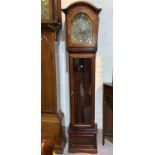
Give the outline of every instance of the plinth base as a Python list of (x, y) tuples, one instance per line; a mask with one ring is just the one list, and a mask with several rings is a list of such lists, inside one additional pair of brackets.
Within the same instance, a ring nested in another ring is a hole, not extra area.
[(68, 129), (69, 135), (69, 153), (81, 153), (79, 152), (88, 153), (95, 153), (93, 154), (97, 153), (97, 126), (95, 123), (95, 128), (74, 128), (70, 126), (69, 127), (69, 131)]
[(42, 119), (41, 122), (41, 139), (44, 140), (49, 140), (53, 142), (54, 146), (54, 150), (57, 154), (61, 154), (63, 153), (66, 142), (65, 134), (65, 130), (64, 126), (62, 126), (63, 117), (63, 113), (53, 114), (47, 114), (43, 113), (41, 119)]

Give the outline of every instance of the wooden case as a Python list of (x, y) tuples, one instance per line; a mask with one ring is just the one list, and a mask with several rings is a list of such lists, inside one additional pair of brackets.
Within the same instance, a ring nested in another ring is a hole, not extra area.
[(45, 31), (42, 31), (41, 49), (41, 110), (44, 112), (50, 112), (54, 113), (57, 112), (57, 98), (56, 74), (56, 57), (55, 52), (56, 54), (55, 45), (55, 32), (51, 32), (47, 31), (44, 30)]
[(54, 145), (54, 149), (56, 153), (62, 154), (64, 149), (66, 140), (65, 137), (65, 128), (66, 127), (62, 126), (64, 120), (63, 119), (63, 114), (61, 113), (56, 114), (52, 114), (42, 113), (41, 120), (41, 139), (44, 140), (50, 140), (52, 141)]
[(69, 131), (68, 129), (69, 135), (69, 152), (72, 153), (82, 152), (85, 153), (97, 153), (97, 125), (96, 123), (94, 128), (77, 128), (71, 127), (71, 124), (69, 127)]
[(61, 0), (41, 0), (41, 23), (47, 24), (48, 22), (48, 24), (51, 23), (51, 24), (56, 23), (60, 23), (62, 22), (61, 15)]
[[(56, 153), (63, 153), (63, 152), (65, 145), (66, 140), (65, 138), (64, 115), (61, 111), (60, 106), (58, 100), (58, 96), (57, 96), (59, 88), (58, 87), (58, 81), (57, 83), (58, 78), (57, 74), (58, 70), (57, 71), (58, 66), (56, 52), (57, 54), (57, 49), (58, 35), (60, 31), (61, 26), (60, 28), (61, 23), (59, 23), (60, 19), (55, 17), (55, 20), (54, 18), (49, 20), (49, 21), (42, 20), (41, 29), (41, 81), (41, 114), (42, 112), (41, 119), (41, 136), (42, 140), (51, 140), (53, 143), (55, 147), (54, 148)], [(59, 2), (60, 4), (60, 1), (54, 1), (54, 0), (50, 3)], [(53, 11), (55, 10), (50, 10)], [(51, 18), (53, 17), (52, 15)]]
[[(92, 4), (80, 1), (72, 4), (65, 9), (62, 9), (62, 10), (66, 15), (66, 32), (67, 50), (71, 53), (81, 53), (85, 52), (91, 53), (96, 52), (97, 48), (98, 29), (98, 15), (101, 10), (92, 5)], [(72, 43), (71, 40), (72, 32), (71, 34), (72, 22), (73, 18), (79, 13), (82, 13), (87, 15), (90, 19), (92, 23), (92, 31), (93, 29), (92, 36), (92, 43), (90, 44), (80, 44)]]
[[(70, 107), (71, 111), (70, 116), (70, 124), (68, 132), (69, 132), (69, 152), (75, 153), (78, 152), (93, 153), (97, 153), (97, 124), (94, 123), (95, 115), (95, 95), (94, 97), (95, 91), (95, 54), (75, 54), (71, 53), (73, 54), (69, 54), (70, 77)], [(79, 71), (79, 67), (84, 66)], [(85, 90), (81, 91), (80, 90), (78, 90), (83, 88)], [(76, 60), (78, 60), (78, 64), (76, 64)]]
[(103, 99), (103, 146), (104, 144), (104, 138), (106, 137), (111, 141), (113, 141), (113, 87), (112, 83), (105, 83), (103, 86), (103, 92), (104, 90)]
[(97, 153), (97, 124), (95, 124), (95, 65), (95, 54), (97, 50), (98, 26), (98, 15), (101, 10), (97, 8), (91, 4), (86, 2), (79, 1), (72, 4), (65, 9), (62, 9), (66, 16), (66, 45), (69, 55), (69, 67), (70, 89), (70, 124), (68, 132), (69, 134), (69, 152), (75, 153), (79, 152), (92, 153)]

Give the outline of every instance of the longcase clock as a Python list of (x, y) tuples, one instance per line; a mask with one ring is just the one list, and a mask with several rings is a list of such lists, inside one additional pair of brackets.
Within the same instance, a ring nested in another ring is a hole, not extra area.
[(42, 141), (46, 142), (51, 141), (54, 145), (54, 151), (57, 153), (62, 154), (64, 149), (66, 140), (65, 137), (64, 119), (64, 115), (60, 108), (59, 100), (59, 87), (58, 76), (59, 68), (57, 58), (59, 37), (59, 33), (61, 30), (61, 24), (62, 26), (61, 17), (61, 0), (41, 0), (41, 137)]
[(98, 16), (101, 9), (96, 8), (96, 7), (89, 3), (79, 1), (72, 4), (65, 9), (62, 9), (66, 16), (66, 46), (69, 53), (69, 64), (70, 86), (70, 123), (68, 133), (69, 131), (69, 152), (74, 152), (72, 153), (80, 152), (93, 153), (97, 153), (97, 124), (94, 123), (95, 117), (95, 60), (97, 48), (98, 28)]

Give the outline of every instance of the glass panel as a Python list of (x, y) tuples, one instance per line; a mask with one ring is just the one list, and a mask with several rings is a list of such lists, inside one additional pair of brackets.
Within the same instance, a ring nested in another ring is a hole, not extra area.
[(74, 89), (73, 93), (74, 95), (74, 116), (75, 124), (90, 124), (91, 110), (91, 96), (92, 92), (91, 87), (91, 58), (74, 58), (73, 61), (73, 71)]
[(83, 44), (92, 44), (92, 22), (89, 17), (85, 14), (84, 13), (81, 13), (77, 14), (73, 19), (72, 24), (71, 28), (72, 26), (71, 35), (72, 33), (71, 37), (72, 36), (71, 40), (74, 45), (74, 43)]
[(49, 19), (50, 18), (49, 11), (49, 0), (41, 0), (41, 18), (44, 19)]

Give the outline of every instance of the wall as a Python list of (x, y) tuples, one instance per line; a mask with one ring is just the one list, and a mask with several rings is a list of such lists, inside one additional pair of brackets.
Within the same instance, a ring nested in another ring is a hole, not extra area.
[[(103, 93), (102, 86), (104, 82), (111, 82), (112, 80), (112, 66), (113, 52), (112, 54), (113, 46), (112, 48), (113, 42), (112, 36), (113, 34), (112, 29), (113, 23), (112, 14), (113, 16), (112, 9), (112, 0), (86, 0), (89, 2), (93, 4), (97, 7), (102, 8), (102, 10), (100, 14), (99, 31), (98, 42), (98, 49), (96, 57), (96, 86), (95, 91), (96, 89), (95, 98), (95, 121), (98, 125), (98, 128), (102, 128), (102, 110), (103, 112), (102, 106), (103, 100), (102, 95)], [(59, 44), (59, 59), (60, 81), (60, 102), (61, 110), (64, 112), (65, 116), (65, 125), (68, 126), (69, 124), (70, 113), (69, 108), (69, 82), (68, 61), (68, 57), (67, 52), (65, 49), (65, 25), (64, 27), (65, 17), (62, 13), (63, 27), (62, 31), (59, 36), (61, 40)], [(62, 2), (62, 8), (65, 8), (72, 3), (76, 1), (77, 0), (61, 0)]]

